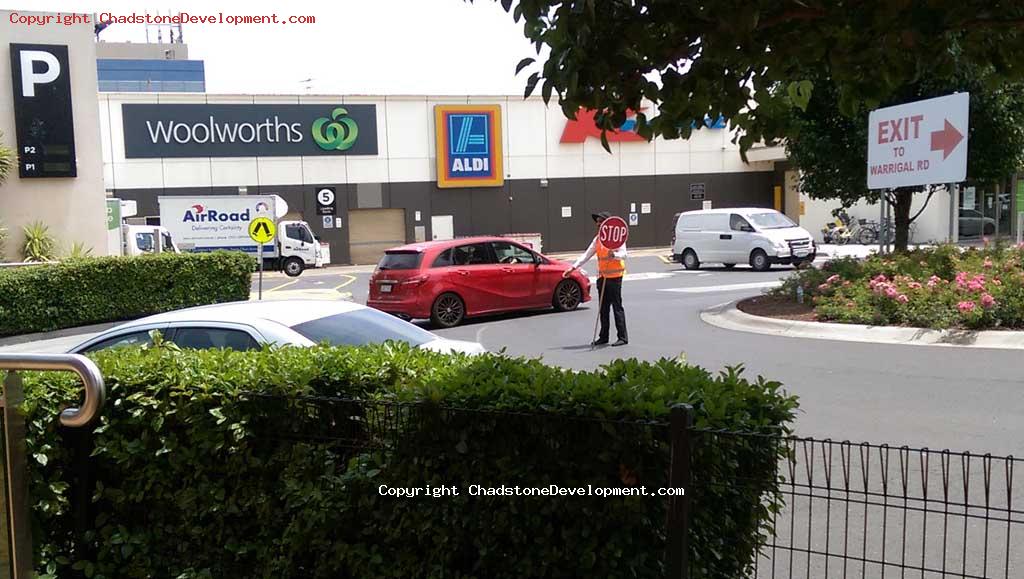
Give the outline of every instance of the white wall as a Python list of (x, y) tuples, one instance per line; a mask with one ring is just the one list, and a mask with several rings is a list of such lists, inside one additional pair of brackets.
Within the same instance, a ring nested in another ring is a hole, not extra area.
[[(949, 240), (949, 221), (950, 197), (945, 188), (938, 188), (919, 217), (914, 222), (916, 227), (911, 243), (920, 243), (943, 242)], [(837, 200), (814, 200), (801, 191), (800, 198), (803, 204), (804, 212), (800, 219), (800, 224), (812, 234), (817, 242), (821, 242), (823, 236), (821, 230), (827, 223), (833, 220), (831, 212), (842, 204)], [(880, 221), (880, 208), (877, 203), (871, 204), (862, 201), (847, 209), (853, 219), (866, 219)], [(916, 194), (911, 209), (911, 216), (915, 215), (921, 208), (927, 198), (927, 194)]]
[[(435, 139), (433, 109), (436, 104), (500, 104), (502, 108), (503, 150), (506, 179), (536, 179), (570, 177), (771, 171), (773, 162), (744, 164), (727, 130), (701, 129), (688, 140), (611, 143), (612, 155), (605, 151), (597, 138), (578, 144), (559, 143), (566, 120), (557, 105), (546, 107), (540, 98), (469, 96), (436, 97), (416, 96), (357, 96), (305, 95), (283, 96), (146, 93), (105, 93), (99, 96), (106, 189), (200, 186), (274, 185), (285, 184), (407, 182), (436, 181)], [(378, 156), (348, 156), (163, 159), (125, 159), (120, 104), (122, 103), (321, 103), (327, 105), (362, 103), (377, 105)]]
[[(0, 188), (0, 222), (10, 230), (6, 253), (9, 259), (21, 259), (17, 249), (23, 244), (22, 226), (37, 220), (47, 224), (63, 251), (73, 242), (81, 242), (92, 248), (95, 255), (107, 254), (105, 197), (103, 187), (103, 160), (100, 154), (101, 139), (97, 100), (97, 78), (95, 45), (92, 25), (56, 26), (32, 26), (10, 23), (10, 11), (0, 11), (0, 98), (0, 128), (5, 146), (16, 147), (16, 133), (9, 43), (31, 43), (68, 46), (72, 99), (77, 177), (20, 179), (16, 168)], [(45, 13), (18, 11), (23, 15), (40, 15)]]

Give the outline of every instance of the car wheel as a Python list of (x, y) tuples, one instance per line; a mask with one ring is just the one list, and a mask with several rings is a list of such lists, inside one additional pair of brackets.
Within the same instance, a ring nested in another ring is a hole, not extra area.
[(443, 328), (450, 328), (458, 325), (465, 319), (465, 305), (462, 299), (457, 295), (450, 292), (446, 292), (437, 297), (434, 302), (431, 311), (431, 320), (434, 325)]
[(986, 223), (984, 227), (984, 232), (983, 234), (987, 236), (995, 233), (995, 225), (991, 223)]
[(296, 257), (291, 257), (284, 261), (283, 269), (285, 274), (290, 277), (297, 277), (304, 271), (305, 265), (301, 259)]
[(570, 280), (561, 280), (555, 289), (553, 299), (553, 306), (558, 311), (568, 311), (575, 310), (582, 301), (582, 290), (577, 282)]
[(695, 252), (691, 248), (684, 251), (682, 258), (682, 263), (685, 268), (689, 270), (695, 270), (700, 268), (700, 262)]
[(734, 263), (726, 263), (722, 265), (727, 269), (731, 269), (734, 268), (736, 264)]
[(771, 266), (771, 264), (766, 252), (761, 249), (756, 249), (752, 251), (750, 258), (750, 264), (753, 269), (761, 272), (769, 270)]

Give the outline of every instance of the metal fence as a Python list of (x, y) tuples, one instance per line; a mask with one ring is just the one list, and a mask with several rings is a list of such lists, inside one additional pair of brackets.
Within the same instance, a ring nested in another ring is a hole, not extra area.
[[(713, 448), (735, 444), (737, 440), (755, 438), (777, 445), (789, 458), (780, 463), (775, 477), (786, 506), (770, 521), (774, 531), (764, 545), (750, 577), (807, 579), (908, 577), (1003, 578), (1024, 577), (1024, 484), (1013, 479), (1023, 462), (1017, 458), (957, 452), (789, 437), (777, 437), (693, 429), (689, 433), (692, 446)], [(692, 488), (751, 484), (742, 480), (718, 480), (695, 473)]]

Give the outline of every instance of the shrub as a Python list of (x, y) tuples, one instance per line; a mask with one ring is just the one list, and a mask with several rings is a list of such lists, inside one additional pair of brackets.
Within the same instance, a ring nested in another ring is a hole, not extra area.
[(859, 263), (845, 260), (830, 262), (819, 272), (801, 272), (787, 281), (776, 293), (789, 296), (797, 285), (803, 285), (806, 292), (813, 292), (817, 319), (840, 322), (882, 325), (901, 325), (941, 329), (948, 328), (1024, 328), (1024, 248), (997, 245), (980, 249), (963, 250), (955, 246), (943, 246), (929, 250), (917, 250), (895, 255), (873, 256)]
[[(72, 459), (55, 421), (61, 408), (78, 397), (72, 378), (38, 374), (25, 381), (34, 516), (38, 519), (37, 570), (62, 577), (74, 564), (97, 577), (472, 577), (503, 578), (601, 576), (664, 577), (666, 501), (647, 497), (466, 497), (466, 484), (539, 486), (584, 484), (665, 486), (669, 455), (667, 428), (584, 419), (665, 420), (673, 403), (694, 404), (697, 427), (787, 432), (797, 405), (774, 381), (743, 379), (736, 369), (717, 375), (675, 360), (653, 362), (617, 361), (595, 372), (573, 372), (503, 355), (449, 357), (393, 344), (361, 349), (326, 348), (185, 352), (160, 343), (149, 350), (103, 352), (96, 357), (108, 384), (108, 403), (94, 437), (93, 464), (97, 480), (89, 533), (77, 544), (71, 508)], [(701, 578), (742, 576), (754, 559), (754, 546), (779, 498), (768, 483), (744, 492), (735, 480), (771, 480), (780, 456), (777, 447), (760, 444), (699, 450), (694, 453), (694, 481), (712, 469), (729, 484), (702, 489), (693, 498), (691, 558)], [(342, 443), (287, 440), (298, 424), (319, 428), (360, 413), (350, 409), (333, 415), (304, 403), (303, 395), (340, 396), (400, 404), (421, 403), (416, 414), (388, 414), (388, 435), (369, 448), (355, 449)], [(463, 485), (463, 497), (398, 499), (378, 494), (378, 486)], [(553, 413), (562, 419), (537, 422), (536, 412)], [(441, 406), (466, 408), (466, 412), (443, 412)]]
[(73, 242), (68, 248), (66, 255), (66, 258), (71, 259), (81, 259), (92, 256), (93, 249), (83, 242)]
[(254, 260), (242, 253), (219, 252), (208, 254), (163, 254), (150, 256), (86, 258), (61, 263), (0, 270), (0, 336), (46, 331), (89, 324), (129, 319), (190, 306), (248, 299)]
[(0, 262), (6, 261), (5, 251), (6, 247), (6, 242), (8, 238), (8, 231), (1, 221), (0, 224)]
[(55, 260), (56, 254), (56, 242), (48, 227), (41, 222), (37, 221), (23, 227), (23, 232), (25, 239), (22, 248), (23, 257), (26, 262), (42, 262)]

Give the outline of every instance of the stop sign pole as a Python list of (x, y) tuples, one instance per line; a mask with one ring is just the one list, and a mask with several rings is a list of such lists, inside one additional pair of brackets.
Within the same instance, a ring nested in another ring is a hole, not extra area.
[[(613, 251), (619, 249), (626, 243), (629, 233), (629, 229), (625, 221), (621, 217), (613, 216), (604, 220), (599, 227), (598, 242), (607, 249)], [(591, 351), (597, 346), (593, 345), (597, 338), (598, 326), (600, 319), (600, 313), (603, 305), (603, 301), (606, 291), (599, 291), (599, 305), (596, 318), (591, 346)], [(598, 282), (601, 283), (600, 270), (599, 266), (598, 277)]]

